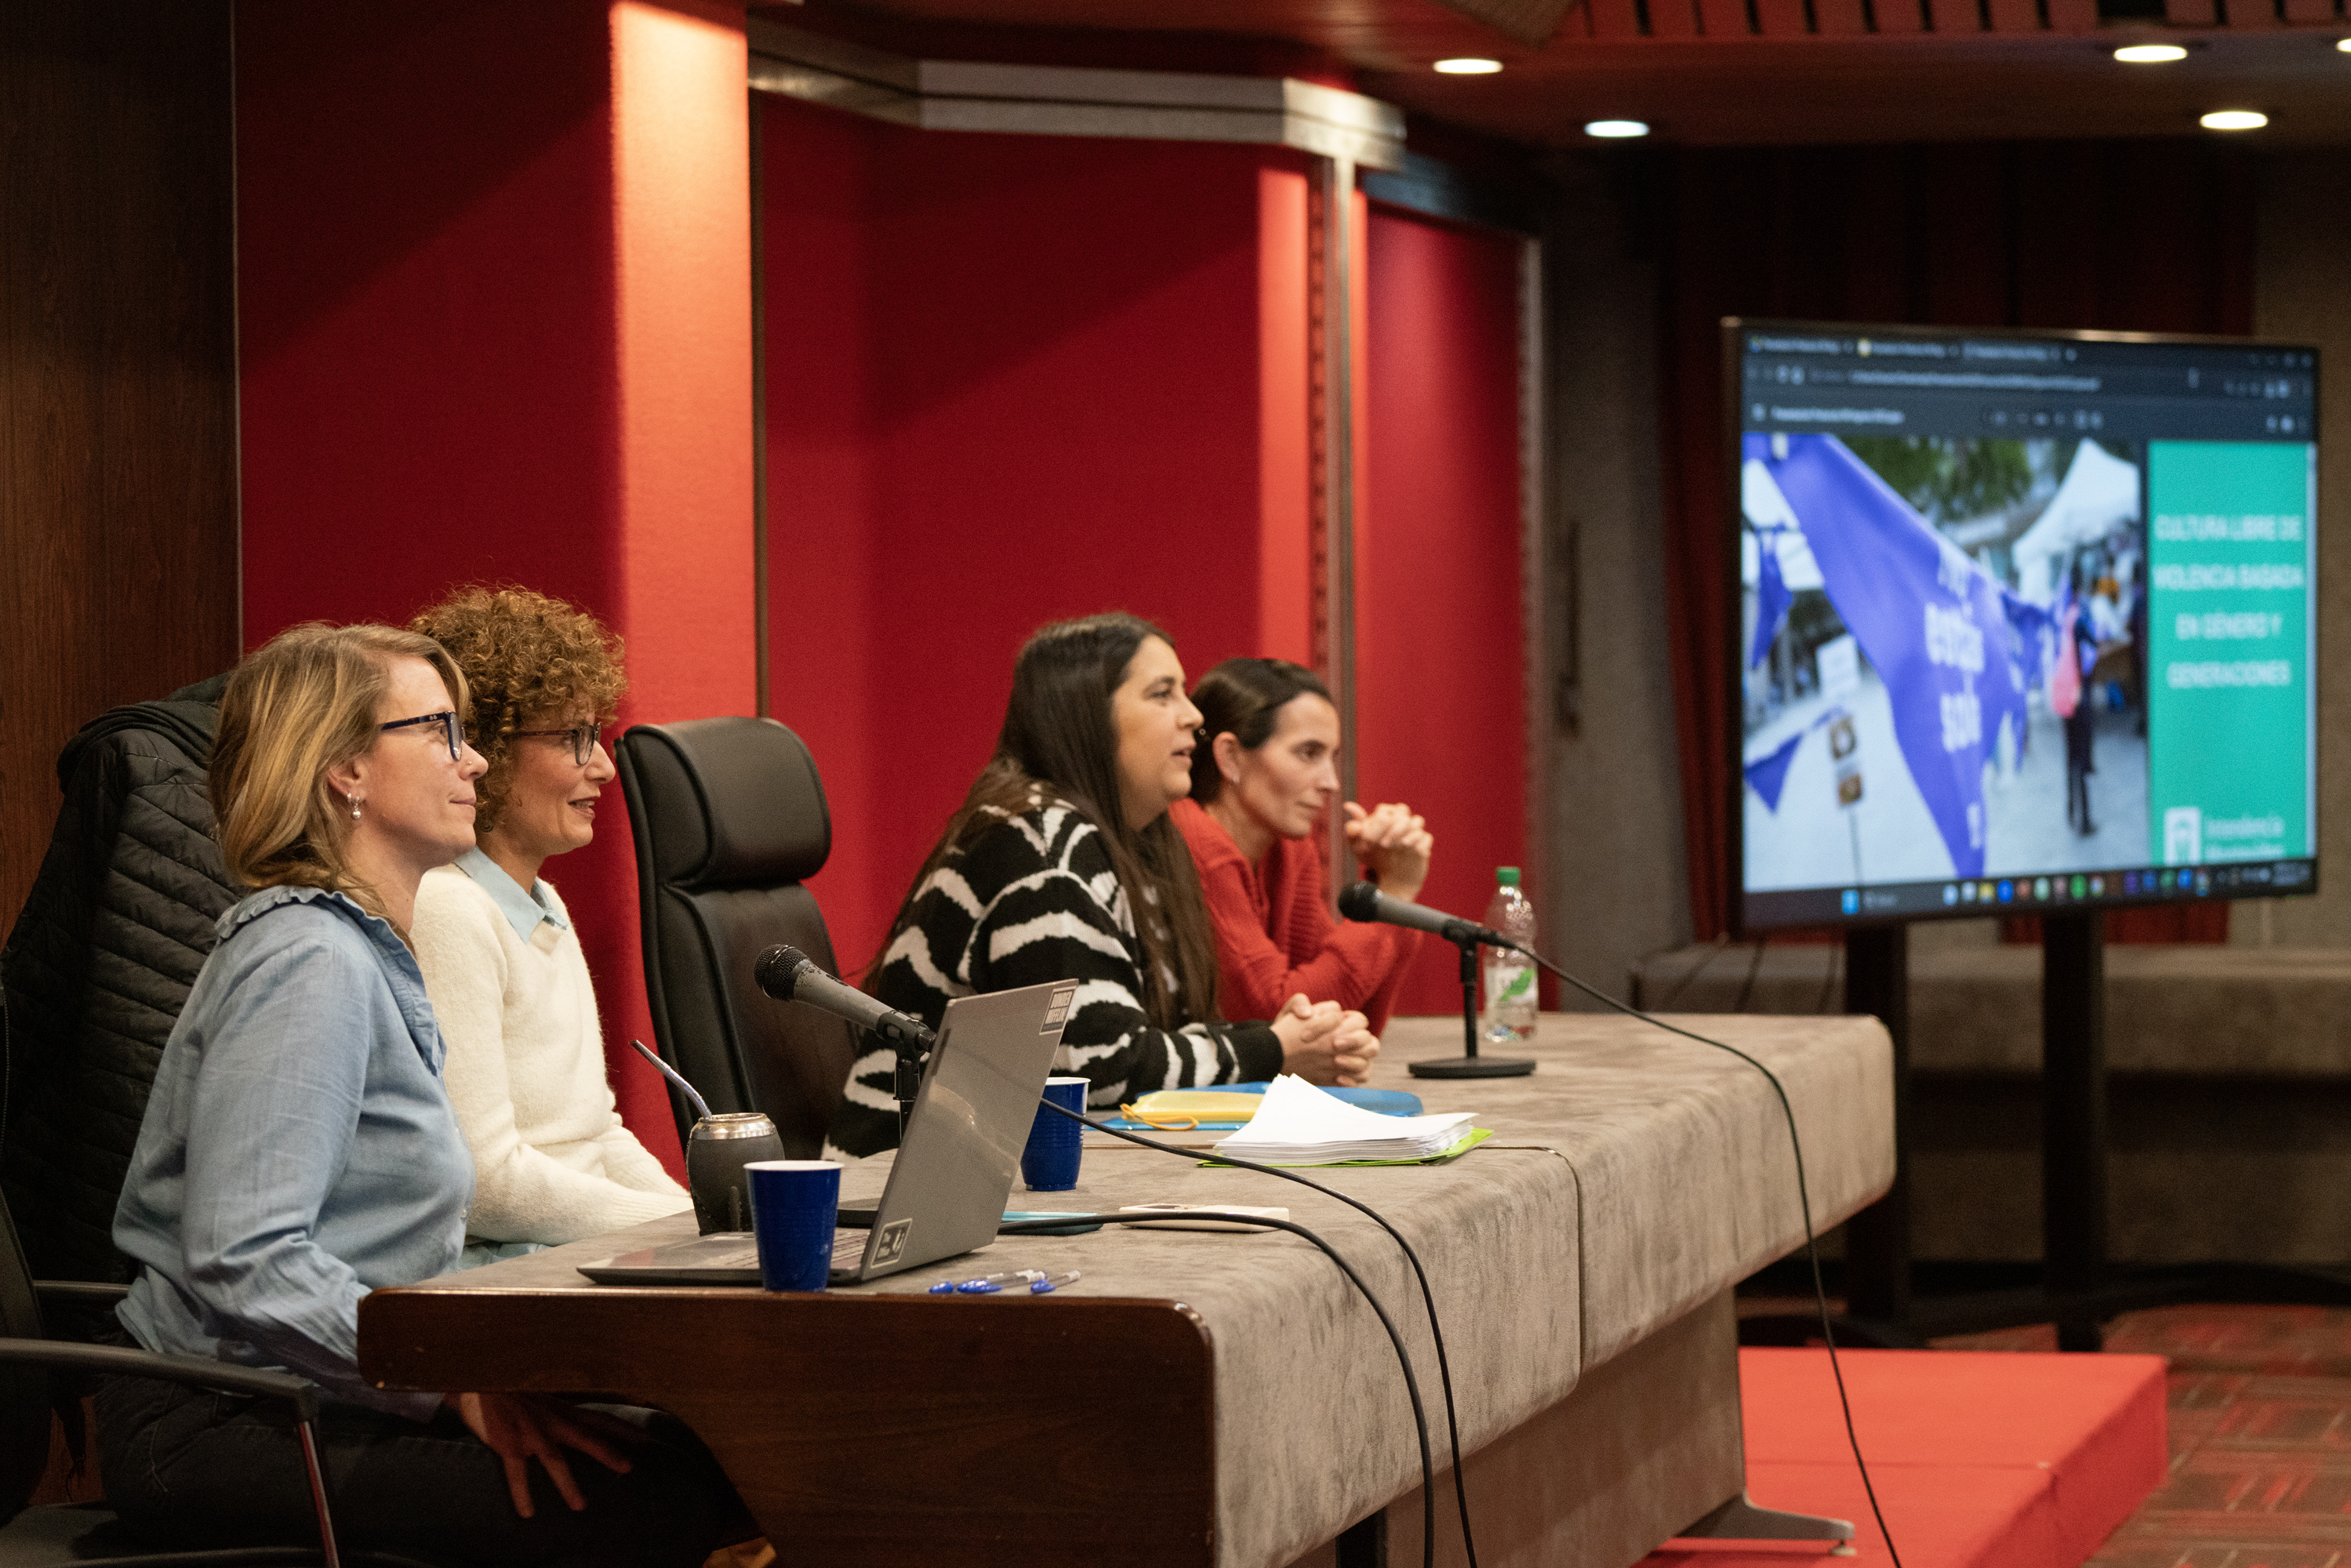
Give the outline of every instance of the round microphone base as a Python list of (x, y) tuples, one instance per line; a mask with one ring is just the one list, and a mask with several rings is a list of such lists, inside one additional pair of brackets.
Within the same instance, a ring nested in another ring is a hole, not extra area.
[(1521, 1076), (1532, 1073), (1536, 1066), (1534, 1060), (1467, 1056), (1459, 1058), (1412, 1061), (1408, 1065), (1408, 1071), (1415, 1077), (1438, 1079), (1472, 1079)]

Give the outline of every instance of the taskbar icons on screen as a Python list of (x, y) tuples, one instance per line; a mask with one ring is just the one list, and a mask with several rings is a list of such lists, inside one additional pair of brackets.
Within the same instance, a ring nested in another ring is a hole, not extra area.
[(2315, 862), (2307, 858), (2262, 862), (2135, 868), (1857, 886), (1765, 891), (1744, 894), (1744, 926), (1752, 929), (1865, 920), (2032, 914), (2068, 907), (2115, 906), (2217, 897), (2254, 897), (2314, 891)]

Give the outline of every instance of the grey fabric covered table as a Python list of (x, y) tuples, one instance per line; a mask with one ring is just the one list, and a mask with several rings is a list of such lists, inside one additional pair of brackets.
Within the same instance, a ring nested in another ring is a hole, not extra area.
[[(1802, 1242), (1792, 1165), (1777, 1101), (1758, 1073), (1731, 1057), (1629, 1021), (1548, 1015), (1531, 1051), (1542, 1064), (1530, 1079), (1437, 1083), (1407, 1078), (1405, 1059), (1459, 1051), (1439, 1019), (1392, 1024), (1377, 1080), (1420, 1092), (1430, 1109), (1474, 1110), (1494, 1137), (1446, 1166), (1318, 1169), (1313, 1176), (1379, 1208), (1413, 1241), (1429, 1272), (1447, 1335), (1483, 1562), (1623, 1563), (1739, 1490), (1735, 1357), (1727, 1288)], [(906, 1301), (936, 1281), (1018, 1267), (1083, 1270), (1084, 1279), (1052, 1298), (1001, 1304), (1004, 1314), (1155, 1301), (1196, 1322), (1213, 1369), (1213, 1521), (1200, 1562), (1255, 1568), (1327, 1559), (1331, 1538), (1385, 1506), (1398, 1562), (1418, 1554), (1418, 1455), (1396, 1359), (1374, 1318), (1322, 1256), (1290, 1235), (1108, 1229), (1090, 1236), (1006, 1238), (979, 1254), (832, 1293), (820, 1324), (848, 1333), (856, 1301), (896, 1301), (956, 1326), (1005, 1323), (962, 1301)], [(1827, 1227), (1877, 1196), (1892, 1175), (1889, 1047), (1874, 1019), (1702, 1019), (1782, 1073), (1803, 1131), (1816, 1226)], [(1290, 1183), (1130, 1147), (1088, 1148), (1076, 1192), (1012, 1196), (1011, 1207), (1071, 1211), (1155, 1202), (1280, 1205), (1342, 1250), (1405, 1330), (1444, 1465), (1443, 1413), (1435, 1355), (1409, 1270), (1388, 1238), (1353, 1210)], [(572, 1270), (579, 1262), (691, 1231), (683, 1217), (372, 1298), (362, 1312), (362, 1363), (388, 1383), (428, 1377), (432, 1360), (413, 1344), (432, 1320), (391, 1310), (496, 1292), (598, 1292)], [(845, 1200), (879, 1194), (887, 1158), (844, 1171)], [(1122, 1369), (1071, 1359), (1072, 1383), (1115, 1388)], [(874, 1456), (883, 1467), (922, 1451), (920, 1411), (901, 1422), (906, 1452)], [(809, 1420), (781, 1388), (772, 1394), (774, 1422)]]

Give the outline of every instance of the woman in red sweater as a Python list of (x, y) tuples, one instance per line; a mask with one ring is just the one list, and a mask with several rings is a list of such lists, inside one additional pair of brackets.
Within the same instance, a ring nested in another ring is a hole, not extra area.
[[(1328, 909), (1328, 868), (1316, 827), (1338, 793), (1339, 719), (1327, 690), (1311, 671), (1285, 660), (1234, 659), (1207, 671), (1191, 696), (1203, 716), (1202, 741), (1192, 756), (1192, 793), (1170, 812), (1191, 851), (1212, 917), (1225, 1010), (1233, 1017), (1268, 1017), (1295, 992), (1365, 1013), (1372, 1032), (1383, 1031), (1400, 979), (1419, 942), (1419, 934), (1390, 925), (1338, 924)], [(1344, 802), (1348, 843), (1366, 873), (1395, 898), (1416, 900), (1426, 878), (1433, 841), (1422, 819), (1399, 803), (1370, 810)]]

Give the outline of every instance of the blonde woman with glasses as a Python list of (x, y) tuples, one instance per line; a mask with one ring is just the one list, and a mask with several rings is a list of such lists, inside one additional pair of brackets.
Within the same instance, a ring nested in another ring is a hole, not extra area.
[(549, 860), (592, 842), (601, 809), (622, 815), (613, 764), (600, 737), (624, 686), (620, 640), (594, 618), (562, 601), (521, 588), (466, 588), (417, 616), (411, 628), (444, 646), (465, 674), (472, 701), (475, 739), (488, 766), (476, 789), (476, 847), (424, 876), (418, 894), (414, 946), (448, 1049), (447, 1088), (476, 1169), (466, 1258), (475, 1263), (592, 1236), (686, 1209), (689, 1197), (621, 1121), (610, 1084), (595, 994), (569, 910), (541, 872)]
[[(132, 1340), (152, 1352), (291, 1370), (328, 1391), (319, 1427), (343, 1542), (467, 1563), (699, 1563), (716, 1546), (753, 1532), (723, 1475), (683, 1427), (643, 1413), (508, 1394), (387, 1392), (369, 1385), (356, 1367), (358, 1301), (371, 1290), (423, 1281), (457, 1265), (472, 1190), (472, 1166), (441, 1081), (444, 1046), (407, 937), (422, 877), (472, 848), (482, 758), (465, 742), (465, 684), (454, 661), (427, 637), (378, 626), (307, 626), (284, 632), (240, 664), (225, 695), (208, 781), (227, 869), (253, 892), (230, 910), (162, 1053), (116, 1216), (112, 1239), (139, 1267), (118, 1316)], [(100, 1448), (110, 1502), (132, 1531), (172, 1546), (315, 1545), (317, 1528), (291, 1417), (252, 1403), (124, 1376), (98, 1394)]]

